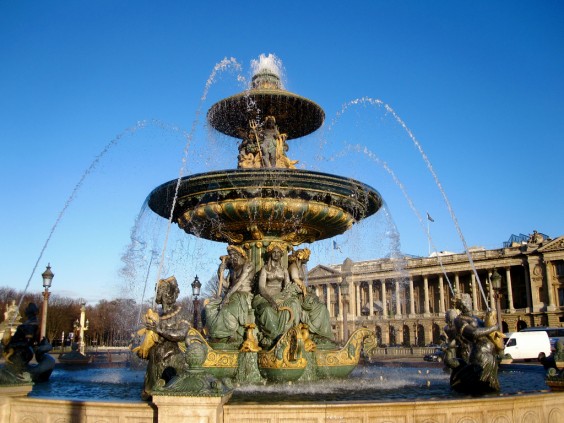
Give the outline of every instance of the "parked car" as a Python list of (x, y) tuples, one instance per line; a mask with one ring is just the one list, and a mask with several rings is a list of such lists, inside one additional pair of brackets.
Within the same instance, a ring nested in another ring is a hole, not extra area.
[(437, 348), (433, 353), (425, 355), (423, 360), (430, 362), (442, 362), (444, 359), (444, 352), (441, 348)]

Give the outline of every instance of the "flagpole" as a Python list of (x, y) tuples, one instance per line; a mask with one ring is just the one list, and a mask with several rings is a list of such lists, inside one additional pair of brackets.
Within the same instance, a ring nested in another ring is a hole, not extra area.
[(431, 254), (431, 246), (430, 227), (430, 223), (435, 221), (434, 220), (430, 215), (428, 211), (427, 213), (427, 229), (428, 247), (428, 256), (432, 255)]
[(430, 231), (430, 221), (428, 218), (427, 223), (427, 228), (428, 246), (428, 255), (430, 258), (431, 250)]

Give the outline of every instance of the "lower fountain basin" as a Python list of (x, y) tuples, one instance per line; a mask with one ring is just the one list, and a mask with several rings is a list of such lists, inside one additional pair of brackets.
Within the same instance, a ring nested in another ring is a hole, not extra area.
[[(440, 365), (430, 364), (403, 363), (400, 365), (360, 365), (344, 380), (328, 379), (303, 383), (296, 382), (291, 385), (285, 384), (249, 385), (236, 388), (229, 403), (243, 403), (254, 402), (265, 403), (312, 402), (369, 401), (374, 402), (397, 401), (422, 401), (434, 399), (453, 400), (470, 397), (453, 391), (449, 388), (449, 375)], [(80, 370), (56, 367), (48, 382), (34, 385), (29, 397), (73, 400), (78, 401), (88, 400), (140, 401), (140, 397), (145, 369), (135, 370), (127, 368), (91, 368)], [(484, 396), (487, 398), (547, 391), (543, 366), (531, 365), (509, 365), (503, 367), (500, 372), (501, 393)]]
[[(232, 395), (221, 399), (194, 397), (157, 397), (154, 404), (139, 401), (144, 370), (114, 369), (93, 369), (74, 371), (56, 368), (49, 382), (34, 386), (29, 397), (13, 397), (5, 399), (0, 414), (0, 420), (37, 422), (50, 421), (78, 421), (89, 423), (100, 421), (133, 421), (144, 423), (187, 421), (193, 419), (227, 423), (254, 421), (384, 421), (396, 423), (411, 421), (449, 422), (454, 421), (484, 422), (489, 421), (506, 422), (517, 421), (559, 423), (564, 416), (564, 392), (547, 392), (544, 380), (544, 369), (538, 365), (504, 366), (500, 373), (502, 393), (476, 398), (452, 392), (449, 387), (449, 376), (439, 365), (423, 363), (402, 364), (402, 367), (369, 365), (357, 367), (347, 380), (328, 380), (304, 383), (248, 386), (235, 389)], [(104, 394), (109, 385), (115, 386)]]

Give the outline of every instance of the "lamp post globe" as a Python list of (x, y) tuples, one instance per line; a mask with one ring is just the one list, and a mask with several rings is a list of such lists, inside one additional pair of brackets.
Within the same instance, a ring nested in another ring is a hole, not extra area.
[(201, 287), (201, 283), (197, 275), (196, 275), (194, 280), (191, 285), (192, 289), (192, 293), (194, 298), (193, 303), (194, 312), (193, 315), (193, 325), (195, 329), (200, 330), (202, 329), (202, 326), (200, 314), (200, 302), (198, 298), (200, 294)]
[(42, 314), (41, 325), (40, 338), (41, 340), (46, 337), (47, 314), (48, 312), (48, 302), (50, 294), (49, 289), (51, 286), (54, 275), (52, 271), (49, 263), (46, 268), (46, 269), (42, 274), (43, 287), (44, 287), (43, 297), (44, 301), (43, 300)]

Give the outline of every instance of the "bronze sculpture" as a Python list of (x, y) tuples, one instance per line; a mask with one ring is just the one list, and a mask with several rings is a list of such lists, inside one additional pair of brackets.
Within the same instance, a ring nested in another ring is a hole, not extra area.
[(455, 306), (460, 310), (460, 314), (453, 319), (453, 313), (447, 311), (447, 333), (449, 340), (445, 362), (447, 366), (451, 368), (451, 375), (450, 382), (451, 388), (461, 393), (478, 394), (500, 391), (498, 376), (499, 355), (503, 350), (503, 335), (499, 331), (499, 326), (492, 321), (493, 314), (489, 311), (484, 322), (471, 314), (471, 302), (470, 295), (463, 293), (455, 299)]
[[(241, 247), (231, 245), (227, 247), (228, 255), (220, 257), (221, 263), (218, 270), (218, 298), (212, 299), (205, 306), (206, 323), (211, 339), (233, 341), (240, 344), (243, 340), (247, 324), (251, 324), (254, 320), (251, 305), (253, 295), (252, 288), (254, 273), (254, 268), (246, 253)], [(227, 292), (221, 297), (224, 288)], [(227, 278), (224, 276), (227, 270)]]
[[(3, 339), (4, 349), (3, 353), (6, 363), (4, 367), (0, 369), (0, 384), (8, 385), (15, 384), (24, 384), (34, 382), (43, 382), (48, 380), (55, 365), (55, 360), (47, 353), (53, 348), (47, 338), (40, 339), (40, 332), (38, 319), (39, 309), (35, 303), (29, 303), (25, 310), (26, 320), (18, 326), (13, 336)], [(29, 364), (35, 355), (37, 364)]]
[(184, 341), (190, 325), (182, 314), (182, 308), (176, 303), (179, 293), (178, 283), (174, 277), (159, 280), (155, 302), (163, 307), (158, 314), (150, 309), (145, 316), (145, 328), (141, 331), (145, 332), (145, 340), (141, 347), (134, 349), (140, 357), (148, 359), (148, 363), (142, 395), (143, 399), (149, 399), (155, 387), (166, 383), (183, 370), (185, 362), (180, 342)]

